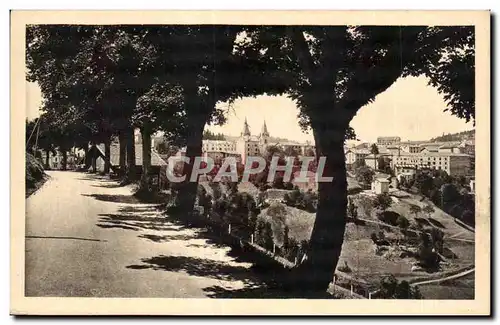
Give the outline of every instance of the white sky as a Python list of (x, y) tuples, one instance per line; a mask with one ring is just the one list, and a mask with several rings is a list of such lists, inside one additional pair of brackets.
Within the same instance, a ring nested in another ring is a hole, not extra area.
[[(378, 136), (399, 136), (404, 140), (426, 140), (444, 133), (452, 133), (472, 129), (473, 125), (453, 116), (448, 112), (443, 112), (446, 106), (441, 95), (432, 87), (427, 85), (426, 79), (422, 77), (408, 77), (397, 81), (385, 92), (377, 96), (374, 102), (360, 109), (351, 124), (359, 138), (364, 141), (375, 141)], [(303, 133), (299, 127), (297, 117), (298, 109), (293, 101), (283, 96), (259, 96), (255, 98), (245, 98), (237, 100), (230, 109), (225, 102), (219, 105), (227, 111), (227, 123), (222, 126), (206, 126), (209, 130), (235, 136), (239, 135), (242, 130), (245, 117), (248, 121), (251, 133), (257, 135), (261, 130), (264, 119), (271, 136), (281, 137), (303, 142), (307, 140), (313, 141), (312, 135)], [(41, 103), (41, 93), (37, 84), (27, 83), (27, 116), (29, 120), (38, 116)]]

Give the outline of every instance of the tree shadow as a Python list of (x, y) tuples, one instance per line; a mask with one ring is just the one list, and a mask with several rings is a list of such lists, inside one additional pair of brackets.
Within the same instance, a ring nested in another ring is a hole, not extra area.
[(143, 259), (140, 261), (144, 264), (134, 265), (130, 265), (125, 268), (132, 269), (151, 269), (159, 271), (181, 272), (185, 272), (190, 275), (226, 281), (241, 281), (246, 284), (257, 284), (259, 283), (252, 278), (252, 269), (241, 266), (234, 266), (218, 261), (186, 256), (168, 256), (160, 255), (155, 257)]
[(209, 298), (228, 299), (226, 298), (237, 299), (313, 299), (334, 299), (336, 298), (327, 292), (303, 292), (289, 291), (277, 286), (269, 286), (266, 285), (262, 286), (250, 286), (240, 289), (231, 289), (220, 286), (213, 286), (202, 289), (204, 290)]
[(82, 177), (77, 178), (77, 180), (96, 181), (111, 182), (116, 183), (116, 179), (112, 179), (108, 176), (95, 174), (84, 174), (84, 176)]
[(435, 219), (431, 217), (429, 217), (428, 220), (430, 223), (436, 227), (441, 228), (446, 228), (442, 223)]
[(103, 194), (81, 194), (81, 195), (94, 198), (95, 199), (101, 201), (117, 203), (138, 204), (144, 204), (138, 199), (132, 195), (121, 195), (115, 194), (117, 195)]
[(415, 217), (415, 221), (419, 224), (423, 226), (431, 226), (430, 221), (424, 218)]
[(169, 222), (163, 217), (157, 217), (155, 213), (154, 216), (144, 216), (133, 214), (129, 215), (125, 214), (99, 214), (100, 218), (98, 221), (97, 226), (104, 228), (120, 228), (128, 230), (132, 230), (136, 231), (143, 230), (170, 231), (179, 231), (185, 228), (181, 226), (174, 225)]
[[(147, 239), (157, 243), (164, 242), (179, 240), (184, 241), (186, 241), (197, 238), (195, 237), (197, 236), (182, 234), (164, 235), (144, 234), (137, 237)], [(179, 229), (173, 228), (169, 229), (172, 230), (177, 230)]]
[(124, 186), (118, 183), (113, 182), (113, 184), (105, 184), (95, 185), (91, 185), (92, 187), (101, 188), (117, 188), (122, 187)]

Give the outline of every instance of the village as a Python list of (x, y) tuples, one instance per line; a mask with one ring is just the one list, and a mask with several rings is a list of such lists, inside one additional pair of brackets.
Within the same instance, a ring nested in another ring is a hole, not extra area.
[[(331, 290), (346, 297), (369, 298), (383, 297), (384, 286), (396, 286), (403, 281), (411, 286), (408, 292), (417, 297), (452, 299), (460, 291), (459, 297), (469, 298), (473, 295), (474, 249), (474, 139), (459, 141), (403, 141), (398, 137), (378, 137), (377, 143), (347, 143), (344, 149), (347, 174), (349, 201), (344, 245)], [(299, 179), (300, 170), (294, 169), (291, 180), (283, 180), (283, 173), (277, 173), (272, 181), (268, 181), (268, 168), (242, 182), (242, 170), (238, 169), (239, 181), (214, 182), (215, 169), (220, 168), (228, 157), (237, 161), (238, 166), (250, 156), (263, 157), (269, 162), (272, 157), (292, 157), (296, 159), (315, 156), (315, 146), (308, 143), (270, 141), (270, 134), (264, 121), (260, 134), (251, 135), (249, 126), (245, 120), (240, 136), (227, 140), (204, 139), (201, 161), (211, 159), (216, 162), (214, 169), (200, 176), (195, 205), (203, 222), (197, 226), (209, 226), (244, 241), (282, 267), (293, 268), (305, 255), (307, 244), (311, 235), (317, 203), (317, 164), (309, 164), (305, 183)], [(66, 153), (66, 166), (62, 165), (64, 158), (60, 152), (46, 156), (40, 150), (39, 161), (48, 170), (78, 170), (97, 175), (105, 175), (106, 158), (104, 144), (89, 144), (87, 150), (73, 148)], [(164, 203), (175, 202), (175, 184), (170, 183), (167, 176), (169, 158), (186, 156), (186, 147), (165, 153), (165, 141), (160, 134), (151, 140), (151, 187), (168, 198)], [(119, 142), (112, 141), (110, 147), (110, 179), (119, 175)], [(136, 132), (135, 140), (137, 169), (140, 174), (142, 162), (142, 144), (140, 133)], [(213, 134), (206, 132), (205, 137), (213, 138)]]

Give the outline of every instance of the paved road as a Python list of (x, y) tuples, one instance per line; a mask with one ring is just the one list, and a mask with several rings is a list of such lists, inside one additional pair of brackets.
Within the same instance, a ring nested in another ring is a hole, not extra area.
[(49, 181), (38, 191), (27, 199), (26, 252), (26, 296), (162, 297), (225, 297), (250, 295), (263, 289), (263, 284), (256, 279), (249, 263), (235, 260), (229, 253), (230, 249), (207, 238), (200, 229), (187, 229), (161, 215), (152, 204), (140, 204), (132, 195), (132, 187), (119, 187), (116, 182), (88, 174), (69, 171), (51, 171)]

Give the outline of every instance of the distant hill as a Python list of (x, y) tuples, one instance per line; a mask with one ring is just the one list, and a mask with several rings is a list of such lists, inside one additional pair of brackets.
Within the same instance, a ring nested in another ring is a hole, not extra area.
[(475, 138), (475, 130), (467, 130), (469, 131), (464, 131), (457, 133), (450, 134), (450, 133), (430, 139), (430, 142), (440, 142), (455, 141), (474, 140)]

